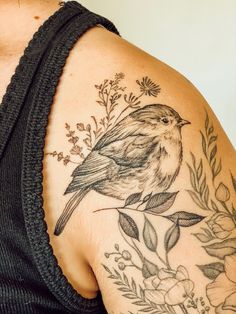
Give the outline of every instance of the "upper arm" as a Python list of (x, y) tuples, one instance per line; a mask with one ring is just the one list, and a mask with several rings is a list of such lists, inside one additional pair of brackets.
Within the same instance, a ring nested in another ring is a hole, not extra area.
[[(65, 197), (68, 202), (74, 194), (74, 200), (66, 206), (71, 210), (75, 204), (76, 209), (67, 224), (66, 215), (60, 222), (64, 224), (59, 237), (69, 232), (76, 236), (76, 221), (80, 221), (81, 231), (85, 239), (82, 245), (84, 257), (93, 269), (106, 306), (109, 313), (199, 313), (203, 310), (214, 312), (215, 307), (220, 314), (225, 304), (225, 309), (235, 311), (236, 305), (236, 248), (235, 175), (234, 150), (209, 106), (197, 90), (181, 75), (166, 65), (141, 51), (128, 45), (125, 51), (121, 43), (120, 61), (116, 53), (108, 59), (106, 67), (97, 74), (92, 73), (89, 91), (67, 118), (77, 126), (78, 139), (71, 152), (71, 159), (76, 160), (77, 164), (70, 163), (67, 171), (68, 177), (64, 184), (65, 190), (71, 183), (72, 188)], [(181, 118), (191, 123), (181, 125)], [(168, 121), (169, 127), (161, 119), (165, 117)], [(110, 63), (110, 58), (114, 59), (114, 64)]]

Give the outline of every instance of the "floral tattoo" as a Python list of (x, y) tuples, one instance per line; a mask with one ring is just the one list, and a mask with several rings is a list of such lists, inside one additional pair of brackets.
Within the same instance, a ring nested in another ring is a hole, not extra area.
[[(236, 239), (233, 235), (236, 229), (236, 213), (229, 187), (217, 179), (222, 170), (222, 163), (217, 151), (217, 136), (207, 113), (204, 128), (199, 134), (202, 144), (202, 157), (198, 159), (191, 151), (191, 163), (186, 163), (189, 170), (191, 188), (187, 192), (201, 214), (182, 210), (168, 213), (181, 193), (186, 191), (168, 191), (178, 175), (181, 167), (183, 158), (182, 137), (182, 128), (191, 123), (179, 115), (173, 108), (157, 102), (141, 105), (143, 96), (158, 98), (161, 87), (146, 76), (136, 81), (139, 92), (127, 92), (125, 87), (121, 84), (125, 77), (124, 73), (116, 73), (114, 79), (106, 79), (100, 84), (95, 85), (99, 95), (96, 103), (103, 109), (103, 116), (99, 117), (91, 116), (90, 122), (86, 125), (79, 121), (73, 129), (67, 122), (65, 126), (67, 139), (71, 146), (69, 153), (55, 151), (48, 153), (66, 166), (69, 162), (75, 164), (71, 182), (66, 188), (65, 194), (73, 193), (56, 224), (54, 234), (58, 236), (62, 233), (72, 215), (86, 194), (92, 190), (124, 202), (123, 206), (94, 210), (97, 215), (101, 211), (116, 211), (118, 228), (127, 247), (121, 248), (121, 244), (115, 243), (113, 250), (104, 253), (107, 263), (101, 264), (104, 270), (123, 297), (130, 300), (131, 304), (137, 307), (137, 313), (161, 314), (190, 313), (206, 314), (213, 308), (218, 314), (225, 310), (236, 311), (236, 277), (234, 273), (236, 266)], [(175, 268), (169, 254), (181, 241), (182, 228), (190, 228), (194, 225), (198, 226), (198, 232), (192, 235), (203, 244), (203, 253), (215, 258), (211, 263), (196, 266), (201, 275), (210, 280), (206, 287), (206, 296), (200, 296), (196, 294), (194, 281), (189, 275), (187, 268), (182, 263)], [(158, 224), (153, 221), (160, 223), (164, 220), (168, 226), (160, 238)], [(140, 283), (128, 273), (131, 268), (139, 273)], [(231, 173), (232, 184), (235, 191), (236, 181)], [(231, 291), (222, 293), (225, 287)], [(137, 222), (136, 215), (141, 215)]]

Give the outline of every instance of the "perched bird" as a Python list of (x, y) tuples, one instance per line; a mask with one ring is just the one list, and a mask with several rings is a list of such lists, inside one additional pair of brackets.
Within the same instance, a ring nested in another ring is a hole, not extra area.
[(56, 224), (54, 234), (59, 235), (63, 230), (66, 224), (74, 211), (85, 195), (92, 190), (117, 199), (124, 200), (133, 193), (142, 192), (146, 194), (153, 192), (158, 193), (167, 190), (175, 179), (179, 171), (182, 159), (181, 126), (191, 123), (181, 118), (176, 111), (167, 105), (159, 104), (150, 104), (134, 111), (129, 114), (121, 120), (102, 136), (92, 150), (80, 165), (76, 167), (72, 174), (73, 179), (66, 189), (65, 194), (69, 193), (76, 192), (67, 203), (61, 215)]

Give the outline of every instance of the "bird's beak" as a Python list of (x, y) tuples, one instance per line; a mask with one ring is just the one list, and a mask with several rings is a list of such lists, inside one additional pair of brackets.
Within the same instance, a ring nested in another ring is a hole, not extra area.
[(182, 119), (178, 122), (178, 126), (181, 127), (188, 124), (191, 124), (189, 121)]

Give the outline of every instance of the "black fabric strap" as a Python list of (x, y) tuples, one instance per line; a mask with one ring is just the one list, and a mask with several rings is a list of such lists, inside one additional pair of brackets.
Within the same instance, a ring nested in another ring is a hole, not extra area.
[[(28, 96), (27, 102), (31, 103), (31, 111), (29, 115), (24, 145), (22, 175), (22, 194), (25, 219), (28, 235), (36, 262), (39, 270), (46, 283), (54, 295), (69, 309), (73, 311), (82, 311), (82, 313), (106, 313), (104, 308), (100, 295), (89, 302), (77, 294), (62, 273), (49, 243), (46, 224), (44, 220), (44, 215), (42, 193), (42, 167), (44, 142), (50, 109), (56, 89), (57, 85), (70, 50), (81, 35), (90, 28), (98, 24), (105, 26), (109, 30), (119, 34), (114, 25), (105, 18), (93, 13), (89, 11), (85, 11), (81, 16), (73, 16), (64, 28), (59, 31), (54, 41), (50, 43), (50, 49), (47, 49), (46, 54), (41, 62), (39, 70), (35, 77)], [(77, 3), (72, 2), (67, 4), (70, 7), (77, 7)]]
[[(21, 233), (17, 241), (17, 235), (11, 234), (11, 241), (26, 243), (30, 242), (30, 248), (18, 245), (20, 254), (33, 255), (36, 266), (35, 282), (39, 273), (45, 283), (45, 287), (41, 287), (43, 291), (48, 288), (58, 301), (59, 305), (66, 310), (62, 313), (106, 314), (100, 293), (95, 299), (85, 299), (76, 292), (63, 274), (54, 255), (49, 240), (46, 223), (44, 219), (43, 200), (42, 196), (43, 188), (42, 184), (43, 180), (42, 172), (46, 129), (48, 122), (48, 118), (57, 86), (69, 53), (80, 36), (92, 27), (98, 24), (119, 35), (118, 29), (108, 19), (90, 11), (75, 1), (68, 1), (42, 25), (29, 43), (10, 82), (0, 108), (0, 160), (3, 180), (12, 180), (10, 187), (13, 191), (21, 184), (21, 196), (19, 192), (14, 192), (10, 205), (8, 191), (4, 191), (1, 206), (2, 216), (4, 220), (18, 226), (16, 230)], [(31, 313), (28, 308), (34, 305), (34, 300), (40, 300), (36, 294), (37, 289), (32, 287), (32, 305), (17, 300), (16, 305), (11, 300), (11, 309), (14, 308), (14, 313)], [(7, 199), (12, 212), (5, 213), (5, 199)], [(22, 205), (25, 226), (17, 224), (23, 215), (19, 204)], [(8, 308), (7, 304), (0, 304), (1, 309), (6, 313)], [(14, 166), (14, 152), (18, 158)], [(12, 249), (8, 248), (9, 262)], [(12, 293), (16, 298), (21, 294), (15, 294), (12, 287)], [(18, 168), (22, 157), (22, 169)], [(5, 285), (0, 285), (5, 289), (9, 288)], [(17, 217), (10, 217), (14, 212)], [(15, 172), (18, 176), (15, 180), (14, 176)], [(41, 285), (41, 277), (37, 284)], [(8, 167), (13, 167), (7, 173)], [(51, 313), (50, 309), (44, 313)], [(21, 173), (21, 182), (18, 174)], [(19, 145), (23, 141), (23, 147)], [(20, 152), (23, 148), (23, 156)], [(21, 255), (22, 264), (24, 259)], [(18, 254), (14, 252), (14, 257)]]

